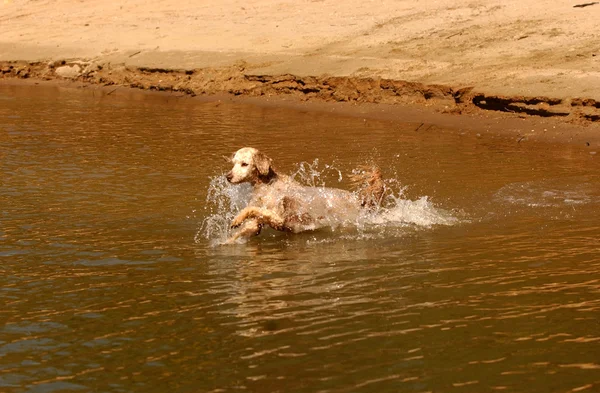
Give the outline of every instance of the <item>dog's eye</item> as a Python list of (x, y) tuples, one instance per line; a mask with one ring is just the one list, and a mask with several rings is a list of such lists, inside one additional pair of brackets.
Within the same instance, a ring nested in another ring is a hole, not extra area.
[(244, 167), (248, 166), (248, 163), (241, 163), (241, 166)]

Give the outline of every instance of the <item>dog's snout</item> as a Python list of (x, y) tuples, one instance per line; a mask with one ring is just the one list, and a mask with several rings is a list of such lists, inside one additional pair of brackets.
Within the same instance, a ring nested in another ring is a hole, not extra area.
[(233, 173), (231, 172), (229, 172), (226, 176), (227, 181), (230, 182), (231, 182), (231, 181), (233, 177)]

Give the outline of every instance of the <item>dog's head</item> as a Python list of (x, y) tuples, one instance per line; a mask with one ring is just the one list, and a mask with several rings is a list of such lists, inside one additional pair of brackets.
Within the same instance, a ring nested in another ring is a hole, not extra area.
[(235, 184), (247, 182), (255, 184), (263, 181), (273, 174), (273, 171), (271, 167), (271, 159), (256, 149), (248, 146), (237, 151), (232, 158), (233, 167), (226, 177), (229, 182)]

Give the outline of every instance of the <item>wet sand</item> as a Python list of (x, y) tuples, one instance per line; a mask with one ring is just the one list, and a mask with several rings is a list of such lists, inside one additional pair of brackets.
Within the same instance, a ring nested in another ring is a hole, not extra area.
[[(455, 0), (435, 2), (393, 1), (374, 2), (353, 0), (342, 4), (330, 0), (274, 2), (263, 0), (250, 3), (238, 1), (129, 1), (125, 5), (82, 2), (74, 0), (50, 1), (3, 0), (0, 6), (0, 84), (10, 79), (73, 80), (90, 85), (139, 88), (193, 96), (225, 93), (231, 96), (260, 97), (260, 102), (280, 96), (299, 105), (334, 103), (360, 104), (360, 112), (379, 112), (364, 104), (373, 104), (386, 111), (389, 104), (405, 112), (423, 112), (421, 122), (436, 118), (460, 118), (457, 123), (486, 119), (522, 141), (530, 137), (594, 145), (600, 138), (600, 50), (595, 31), (600, 12), (600, 4), (538, 0), (526, 3), (514, 1), (474, 1), (466, 3)], [(540, 137), (558, 126), (564, 131)], [(522, 118), (533, 118), (522, 127)]]

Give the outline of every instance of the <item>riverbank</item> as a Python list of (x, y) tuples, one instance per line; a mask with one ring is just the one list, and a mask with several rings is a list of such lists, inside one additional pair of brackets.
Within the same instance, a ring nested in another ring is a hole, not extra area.
[(426, 3), (407, 1), (368, 2), (353, 0), (342, 5), (332, 1), (285, 1), (277, 3), (261, 0), (249, 4), (239, 1), (222, 2), (164, 1), (130, 1), (125, 4), (91, 4), (73, 0), (53, 1), (5, 0), (1, 5), (0, 78), (32, 78), (38, 80), (75, 80), (86, 84), (165, 91), (193, 96), (226, 93), (234, 96), (257, 97), (285, 97), (301, 102), (341, 102), (422, 107), (434, 113), (517, 118), (554, 119), (560, 124), (585, 128), (590, 140), (600, 133), (600, 46), (595, 36), (596, 22), (600, 16), (600, 5), (538, 0), (525, 4), (515, 1), (475, 1), (465, 4), (457, 0)]

